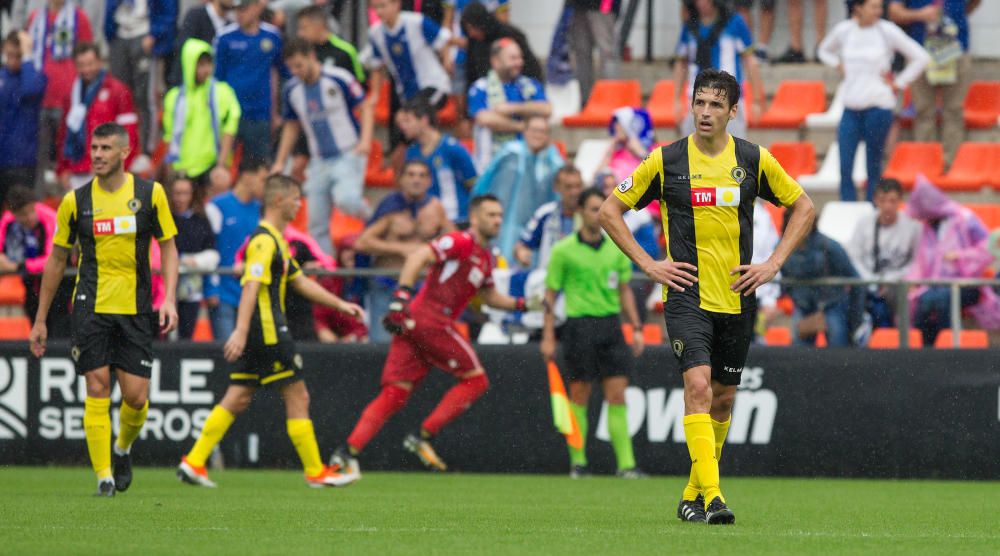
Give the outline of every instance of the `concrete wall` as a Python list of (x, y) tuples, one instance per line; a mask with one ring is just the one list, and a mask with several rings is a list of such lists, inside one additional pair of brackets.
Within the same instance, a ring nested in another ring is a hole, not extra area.
[[(550, 45), (554, 26), (563, 5), (562, 0), (512, 0), (512, 22), (526, 32), (535, 52), (541, 56), (547, 55)], [(971, 37), (973, 54), (979, 57), (1000, 58), (1000, 42), (991, 39), (991, 35), (1000, 27), (1000, 0), (985, 0), (973, 14), (971, 22)], [(679, 12), (680, 0), (653, 0), (655, 34), (653, 39), (654, 57), (663, 58), (672, 56), (680, 31)], [(778, 0), (775, 33), (769, 46), (772, 57), (779, 55), (788, 45), (787, 18), (788, 0)], [(645, 55), (646, 0), (643, 0), (636, 19), (636, 24), (629, 42), (635, 59)], [(832, 26), (846, 16), (844, 2), (839, 0), (828, 0), (828, 28)], [(805, 44), (810, 53), (814, 44), (812, 2), (806, 0)]]

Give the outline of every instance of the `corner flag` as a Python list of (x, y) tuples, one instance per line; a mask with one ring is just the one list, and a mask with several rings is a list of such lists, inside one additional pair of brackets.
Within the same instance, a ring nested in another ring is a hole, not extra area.
[(583, 448), (583, 439), (576, 419), (569, 407), (569, 401), (561, 375), (557, 366), (554, 361), (548, 361), (548, 377), (554, 424), (558, 431), (565, 436), (567, 444), (572, 448), (579, 449)]

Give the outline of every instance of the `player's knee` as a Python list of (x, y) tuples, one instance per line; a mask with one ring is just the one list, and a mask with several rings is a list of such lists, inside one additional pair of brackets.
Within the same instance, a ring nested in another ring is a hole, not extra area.
[(736, 392), (733, 388), (712, 397), (712, 414), (730, 414), (734, 404)]
[(481, 374), (476, 374), (470, 377), (465, 378), (461, 381), (465, 383), (479, 395), (481, 395), (487, 391), (490, 385), (489, 379), (485, 373), (479, 373)]
[(148, 399), (148, 391), (138, 391), (134, 392), (123, 393), (123, 401), (132, 408), (138, 410), (142, 409), (145, 405)]
[(708, 381), (692, 380), (685, 385), (685, 402), (689, 409), (697, 409), (701, 411), (707, 412), (711, 406), (713, 397), (711, 387)]
[(87, 375), (86, 382), (87, 396), (94, 398), (110, 398), (111, 390), (110, 378), (105, 380), (103, 377), (96, 376), (94, 372)]
[(388, 409), (391, 413), (395, 413), (405, 406), (411, 393), (411, 389), (402, 386), (398, 384), (386, 384), (382, 389), (381, 396), (387, 401)]

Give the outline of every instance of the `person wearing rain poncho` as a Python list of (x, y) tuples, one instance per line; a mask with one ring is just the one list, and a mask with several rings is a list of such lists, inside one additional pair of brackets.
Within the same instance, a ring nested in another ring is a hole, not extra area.
[[(907, 279), (982, 278), (994, 258), (989, 249), (989, 233), (979, 218), (969, 209), (950, 199), (923, 176), (918, 176), (915, 188), (909, 199), (908, 214), (922, 223), (919, 248)], [(951, 326), (950, 291), (949, 286), (922, 286), (911, 289), (909, 293), (914, 326), (921, 330), (925, 347), (933, 346), (939, 332)], [(993, 330), (1000, 329), (1000, 299), (992, 289), (986, 286), (961, 288), (960, 293), (961, 306), (974, 318), (981, 328)]]
[(229, 174), (226, 165), (231, 154), (241, 115), (241, 109), (233, 89), (227, 84), (213, 78), (213, 55), (211, 46), (207, 42), (189, 38), (182, 47), (181, 56), (183, 83), (167, 92), (164, 100), (163, 123), (164, 140), (169, 143), (167, 159), (175, 170), (191, 178), (196, 185), (204, 187), (211, 181), (214, 186), (225, 188), (229, 187)]

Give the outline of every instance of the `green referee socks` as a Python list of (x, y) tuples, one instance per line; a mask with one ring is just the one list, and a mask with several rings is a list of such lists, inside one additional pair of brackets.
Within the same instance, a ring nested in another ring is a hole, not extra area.
[(581, 448), (577, 449), (572, 447), (569, 447), (571, 465), (576, 466), (587, 466), (586, 449), (586, 444), (588, 429), (587, 406), (577, 404), (570, 402), (570, 409), (576, 419), (583, 441)]
[(615, 453), (617, 464), (618, 471), (634, 468), (636, 466), (631, 438), (629, 434), (627, 418), (627, 408), (625, 404), (609, 404), (607, 416), (608, 429), (611, 441)]
[(94, 470), (99, 480), (112, 477), (111, 462), (111, 442), (112, 430), (109, 410), (110, 398), (95, 398), (87, 396), (85, 400), (85, 410), (83, 422), (89, 455)]

